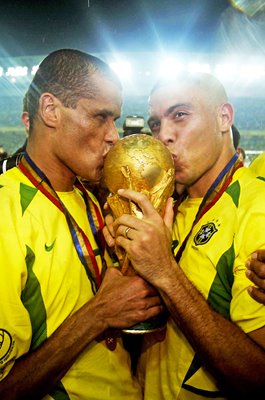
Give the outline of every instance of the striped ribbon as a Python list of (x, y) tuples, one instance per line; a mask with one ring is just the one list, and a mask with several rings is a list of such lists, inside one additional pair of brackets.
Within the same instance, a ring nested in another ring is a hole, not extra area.
[[(89, 240), (85, 233), (77, 223), (65, 206), (59, 197), (46, 176), (31, 159), (26, 151), (18, 166), (19, 168), (35, 187), (43, 193), (60, 211), (64, 213), (72, 238), (75, 249), (82, 264), (85, 268), (93, 293), (95, 294), (101, 283), (101, 276), (93, 249)], [(101, 256), (103, 269), (102, 273), (106, 266), (104, 257), (105, 243), (104, 237), (102, 233), (104, 222), (100, 211), (96, 204), (90, 199), (86, 190), (80, 181), (76, 181), (75, 186), (82, 192), (82, 196), (85, 202), (88, 219)]]

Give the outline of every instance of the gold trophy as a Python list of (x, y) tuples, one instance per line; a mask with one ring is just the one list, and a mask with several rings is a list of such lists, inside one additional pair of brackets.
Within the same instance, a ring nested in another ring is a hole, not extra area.
[[(127, 199), (120, 197), (117, 193), (117, 189), (132, 189), (138, 192), (144, 193), (149, 199), (161, 216), (163, 216), (167, 200), (172, 194), (174, 190), (174, 165), (172, 157), (166, 146), (160, 141), (146, 134), (134, 134), (123, 138), (118, 141), (109, 152), (105, 160), (104, 166), (103, 181), (110, 193), (107, 198), (108, 204), (113, 214), (114, 219), (124, 214), (131, 214), (141, 219), (144, 216), (138, 206), (133, 202)], [(166, 321), (166, 316), (164, 314), (143, 322), (123, 331), (127, 333), (132, 333), (139, 334), (156, 331), (164, 328)], [(115, 251), (121, 267), (121, 272), (125, 275), (134, 275), (135, 273), (124, 249), (116, 246)]]

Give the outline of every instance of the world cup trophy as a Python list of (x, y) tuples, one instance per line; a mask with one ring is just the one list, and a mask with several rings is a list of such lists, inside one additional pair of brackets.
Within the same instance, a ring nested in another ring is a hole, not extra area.
[[(166, 146), (160, 141), (146, 134), (133, 134), (119, 140), (109, 152), (105, 160), (103, 175), (103, 181), (109, 191), (107, 198), (107, 202), (115, 219), (124, 214), (131, 214), (141, 219), (143, 216), (142, 212), (134, 202), (121, 197), (117, 193), (118, 189), (132, 189), (147, 196), (159, 214), (163, 217), (167, 200), (172, 194), (174, 190), (174, 165), (172, 157)], [(164, 313), (158, 316), (145, 321), (123, 331), (127, 333), (141, 334), (158, 330), (163, 329), (166, 323), (166, 317)], [(115, 251), (121, 267), (121, 272), (125, 275), (134, 275), (135, 272), (124, 249), (115, 245)]]

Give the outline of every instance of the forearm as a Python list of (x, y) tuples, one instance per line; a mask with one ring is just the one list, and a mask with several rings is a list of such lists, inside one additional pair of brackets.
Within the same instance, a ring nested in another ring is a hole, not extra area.
[(238, 327), (213, 310), (204, 298), (187, 278), (181, 269), (174, 263), (170, 277), (160, 285), (156, 284), (164, 301), (174, 320), (183, 332), (203, 363), (225, 389), (244, 394), (257, 392), (265, 389), (265, 362), (264, 351)]
[(0, 398), (7, 400), (21, 400), (40, 399), (52, 389), (55, 385), (65, 374), (80, 354), (88, 345), (95, 338), (106, 329), (105, 323), (97, 317), (97, 303), (93, 299), (65, 321), (51, 336), (48, 340), (35, 351), (18, 359), (9, 374), (0, 383)]

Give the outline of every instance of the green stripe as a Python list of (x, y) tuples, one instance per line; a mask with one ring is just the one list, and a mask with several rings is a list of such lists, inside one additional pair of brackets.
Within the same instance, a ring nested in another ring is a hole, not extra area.
[(184, 385), (182, 386), (184, 389), (200, 396), (202, 396), (205, 398), (223, 398), (224, 396), (224, 394), (222, 392), (218, 391), (212, 392), (196, 388), (186, 384), (182, 384)]
[(216, 268), (217, 272), (214, 280), (211, 286), (208, 296), (208, 301), (214, 309), (226, 318), (230, 320), (230, 304), (232, 297), (231, 292), (234, 279), (233, 272), (233, 268), (235, 257), (234, 247), (232, 243), (231, 248), (224, 253), (220, 258), (217, 264)]
[(32, 337), (31, 350), (36, 348), (47, 339), (47, 317), (43, 299), (42, 297), (40, 284), (35, 274), (34, 273), (33, 268), (35, 261), (35, 255), (33, 251), (26, 245), (27, 254), (25, 259), (27, 267), (28, 272), (28, 276), (26, 284), (23, 290), (21, 295), (21, 299), (24, 305), (28, 312), (31, 321), (32, 329)]
[(56, 386), (49, 394), (54, 400), (70, 400), (70, 398), (62, 383), (60, 381)]
[(179, 241), (176, 239), (177, 240), (172, 240), (171, 249), (172, 247), (173, 254), (174, 252), (174, 251), (177, 247), (179, 245)]
[(94, 249), (93, 251), (95, 256), (100, 256), (101, 254), (100, 249)]
[(227, 188), (226, 193), (230, 195), (233, 201), (237, 208), (238, 206), (240, 194), (240, 185), (238, 181), (237, 181), (235, 182)]
[(22, 183), (20, 183), (20, 200), (22, 211), (22, 215), (23, 215), (25, 211), (38, 191), (39, 190), (34, 187), (31, 187)]
[(182, 384), (182, 388), (192, 393), (202, 396), (206, 398), (214, 398), (223, 397), (222, 391), (221, 393), (218, 389), (218, 391), (210, 391), (202, 389), (197, 388), (186, 383), (201, 367), (202, 365), (200, 360), (196, 353), (188, 371), (186, 375)]

